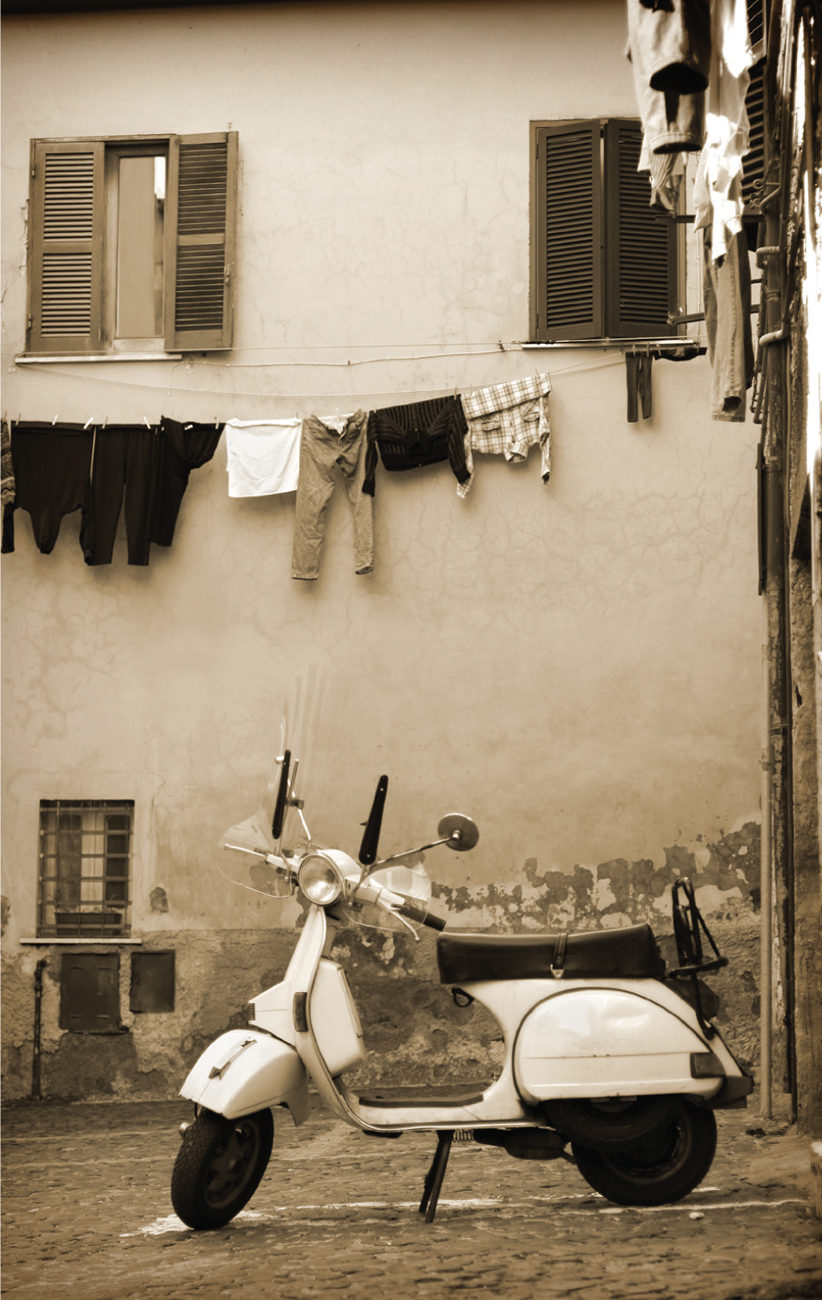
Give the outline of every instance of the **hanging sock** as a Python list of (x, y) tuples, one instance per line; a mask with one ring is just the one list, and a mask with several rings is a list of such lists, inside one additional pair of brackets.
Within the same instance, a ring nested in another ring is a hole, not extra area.
[(638, 422), (638, 406), (641, 401), (642, 416), (645, 420), (652, 416), (652, 386), (651, 371), (653, 359), (649, 353), (626, 353), (627, 407), (627, 422)]

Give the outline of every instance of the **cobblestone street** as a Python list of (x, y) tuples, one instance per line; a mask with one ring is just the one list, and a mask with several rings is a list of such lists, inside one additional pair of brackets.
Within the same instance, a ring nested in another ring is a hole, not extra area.
[(435, 1144), (432, 1135), (407, 1135), (395, 1142), (375, 1141), (320, 1113), (298, 1131), (284, 1112), (277, 1112), (275, 1146), (268, 1172), (246, 1211), (224, 1230), (193, 1233), (171, 1212), (169, 1184), (181, 1120), (191, 1118), (188, 1102), (152, 1104), (25, 1104), (5, 1107), (3, 1130), (3, 1292), (17, 1300), (135, 1300), (230, 1296), (242, 1300), (268, 1295), (284, 1300), (315, 1296), (417, 1298), (506, 1296), (506, 1300), (599, 1300), (603, 1297), (650, 1300), (729, 1300), (740, 1297), (797, 1300), (822, 1296), (822, 1226), (809, 1209), (809, 1143), (778, 1124), (760, 1122), (755, 1108), (721, 1115), (718, 1153), (706, 1183), (677, 1205), (651, 1210), (618, 1209), (593, 1193), (570, 1163), (514, 1160), (494, 1148), (455, 1143), (434, 1224), (426, 1225), (417, 1210), (423, 1178)]

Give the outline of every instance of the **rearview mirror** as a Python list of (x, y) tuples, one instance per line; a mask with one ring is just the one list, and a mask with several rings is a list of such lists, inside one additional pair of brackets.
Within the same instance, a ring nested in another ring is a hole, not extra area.
[(466, 851), (474, 848), (479, 838), (479, 831), (477, 826), (469, 817), (456, 813), (445, 815), (438, 825), (438, 834), (445, 842), (447, 847), (456, 851)]

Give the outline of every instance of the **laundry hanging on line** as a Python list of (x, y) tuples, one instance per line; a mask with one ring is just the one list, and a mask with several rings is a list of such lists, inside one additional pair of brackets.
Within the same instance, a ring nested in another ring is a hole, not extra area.
[[(222, 431), (221, 425), (186, 423), (163, 417), (159, 425), (94, 426), (90, 424), (22, 422), (11, 424), (11, 457), (15, 482), (15, 498), (11, 510), (24, 509), (30, 514), (34, 539), (42, 554), (53, 551), (64, 515), (81, 510), (80, 543), (87, 565), (110, 564), (121, 510), (124, 505), (129, 565), (148, 565), (151, 544), (170, 546), (191, 470), (212, 458)], [(3, 550), (14, 551), (13, 522), (4, 512)]]
[(458, 484), (457, 492), (460, 497), (466, 497), (473, 481), (473, 452), (500, 454), (510, 463), (524, 463), (531, 447), (537, 444), (541, 449), (541, 474), (543, 483), (550, 478), (550, 430), (547, 404), (551, 386), (548, 374), (538, 374), (521, 380), (506, 382), (473, 391), (461, 398), (468, 425), (465, 441), (465, 456), (469, 477)]

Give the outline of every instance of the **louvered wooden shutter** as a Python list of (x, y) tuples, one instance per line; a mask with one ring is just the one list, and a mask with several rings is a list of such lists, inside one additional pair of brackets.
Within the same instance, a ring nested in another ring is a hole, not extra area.
[(763, 186), (765, 174), (765, 77), (766, 63), (763, 59), (751, 71), (746, 101), (749, 123), (749, 151), (743, 158), (742, 194), (746, 213), (752, 215), (759, 212), (759, 202), (763, 196)]
[(536, 341), (546, 341), (598, 337), (602, 336), (602, 211), (599, 120), (565, 125), (545, 125), (536, 129)]
[(204, 350), (229, 348), (232, 344), (237, 172), (237, 132), (171, 137), (169, 151), (169, 178), (166, 209), (165, 292), (165, 347), (170, 350)]
[(38, 142), (34, 145), (30, 251), (31, 263), (28, 350), (33, 352), (88, 353), (99, 350), (101, 338), (103, 254), (103, 183), (104, 149), (102, 142)]
[(668, 337), (672, 331), (667, 318), (676, 305), (675, 290), (676, 264), (676, 225), (668, 214), (650, 206), (651, 188), (648, 173), (637, 171), (642, 142), (642, 128), (637, 122), (614, 119), (605, 124), (606, 212), (605, 251), (606, 278), (605, 331), (606, 337)]

